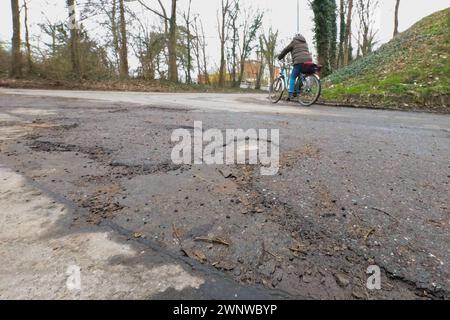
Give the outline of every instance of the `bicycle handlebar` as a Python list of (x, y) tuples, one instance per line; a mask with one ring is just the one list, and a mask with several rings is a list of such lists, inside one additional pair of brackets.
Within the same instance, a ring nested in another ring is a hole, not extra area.
[(280, 67), (284, 68), (289, 67), (293, 66), (292, 65), (292, 63), (290, 63), (286, 62), (283, 58), (283, 60), (279, 60), (279, 63)]

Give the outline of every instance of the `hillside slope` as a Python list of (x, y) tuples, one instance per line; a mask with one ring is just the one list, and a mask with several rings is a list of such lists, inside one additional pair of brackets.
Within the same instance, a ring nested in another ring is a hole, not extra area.
[(380, 107), (387, 107), (399, 109), (419, 109), (445, 112), (450, 113), (450, 8), (449, 8), (424, 18), (409, 29), (402, 33), (370, 55), (356, 61), (351, 65), (338, 71), (325, 79), (322, 101), (341, 104)]

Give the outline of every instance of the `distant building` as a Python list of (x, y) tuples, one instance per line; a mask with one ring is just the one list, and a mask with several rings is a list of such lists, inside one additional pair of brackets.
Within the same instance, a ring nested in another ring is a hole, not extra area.
[[(244, 63), (244, 70), (242, 82), (240, 87), (249, 88), (254, 88), (257, 82), (261, 67), (261, 62), (256, 60), (249, 60)], [(270, 79), (270, 73), (267, 64), (264, 68), (263, 73), (261, 79), (261, 89), (264, 89), (268, 90), (269, 84), (275, 79)], [(280, 67), (275, 67), (274, 74), (274, 78), (278, 77), (280, 71)]]
[(279, 76), (281, 71), (281, 68), (276, 66), (274, 68), (274, 79), (271, 80), (273, 80)]
[[(257, 82), (261, 66), (261, 62), (256, 60), (249, 60), (245, 61), (241, 86), (243, 88), (254, 88)], [(269, 85), (273, 79), (270, 79), (270, 73), (268, 68), (266, 64), (263, 73), (261, 80), (261, 88), (264, 90), (268, 90)], [(212, 85), (218, 85), (219, 81), (219, 72), (215, 72), (208, 75), (209, 83)], [(205, 75), (199, 74), (197, 79), (198, 84), (206, 84), (207, 82)], [(230, 85), (232, 82), (232, 75), (226, 72), (225, 77), (225, 81), (226, 85)], [(274, 74), (274, 78), (278, 77), (280, 71), (280, 67), (275, 67)], [(237, 70), (237, 78), (239, 75), (241, 70)]]
[(244, 62), (244, 68), (243, 77), (242, 81), (243, 81), (254, 84), (256, 82), (259, 75), (260, 70), (261, 66), (261, 62), (253, 60), (249, 60)]

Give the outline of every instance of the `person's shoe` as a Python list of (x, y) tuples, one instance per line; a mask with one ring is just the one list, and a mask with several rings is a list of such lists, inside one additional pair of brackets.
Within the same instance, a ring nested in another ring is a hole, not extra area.
[(290, 101), (293, 101), (295, 97), (294, 94), (289, 93), (289, 95), (287, 99), (288, 103)]

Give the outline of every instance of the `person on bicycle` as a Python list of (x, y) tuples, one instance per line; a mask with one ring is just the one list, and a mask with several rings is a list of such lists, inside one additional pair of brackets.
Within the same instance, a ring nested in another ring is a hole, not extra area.
[(293, 39), (291, 43), (282, 51), (278, 57), (279, 61), (280, 60), (284, 59), (287, 54), (291, 52), (293, 63), (293, 69), (291, 73), (290, 81), (289, 86), (289, 100), (292, 100), (294, 98), (296, 81), (302, 72), (302, 68), (304, 63), (312, 63), (312, 54), (310, 53), (308, 45), (303, 35), (299, 34), (296, 34)]

